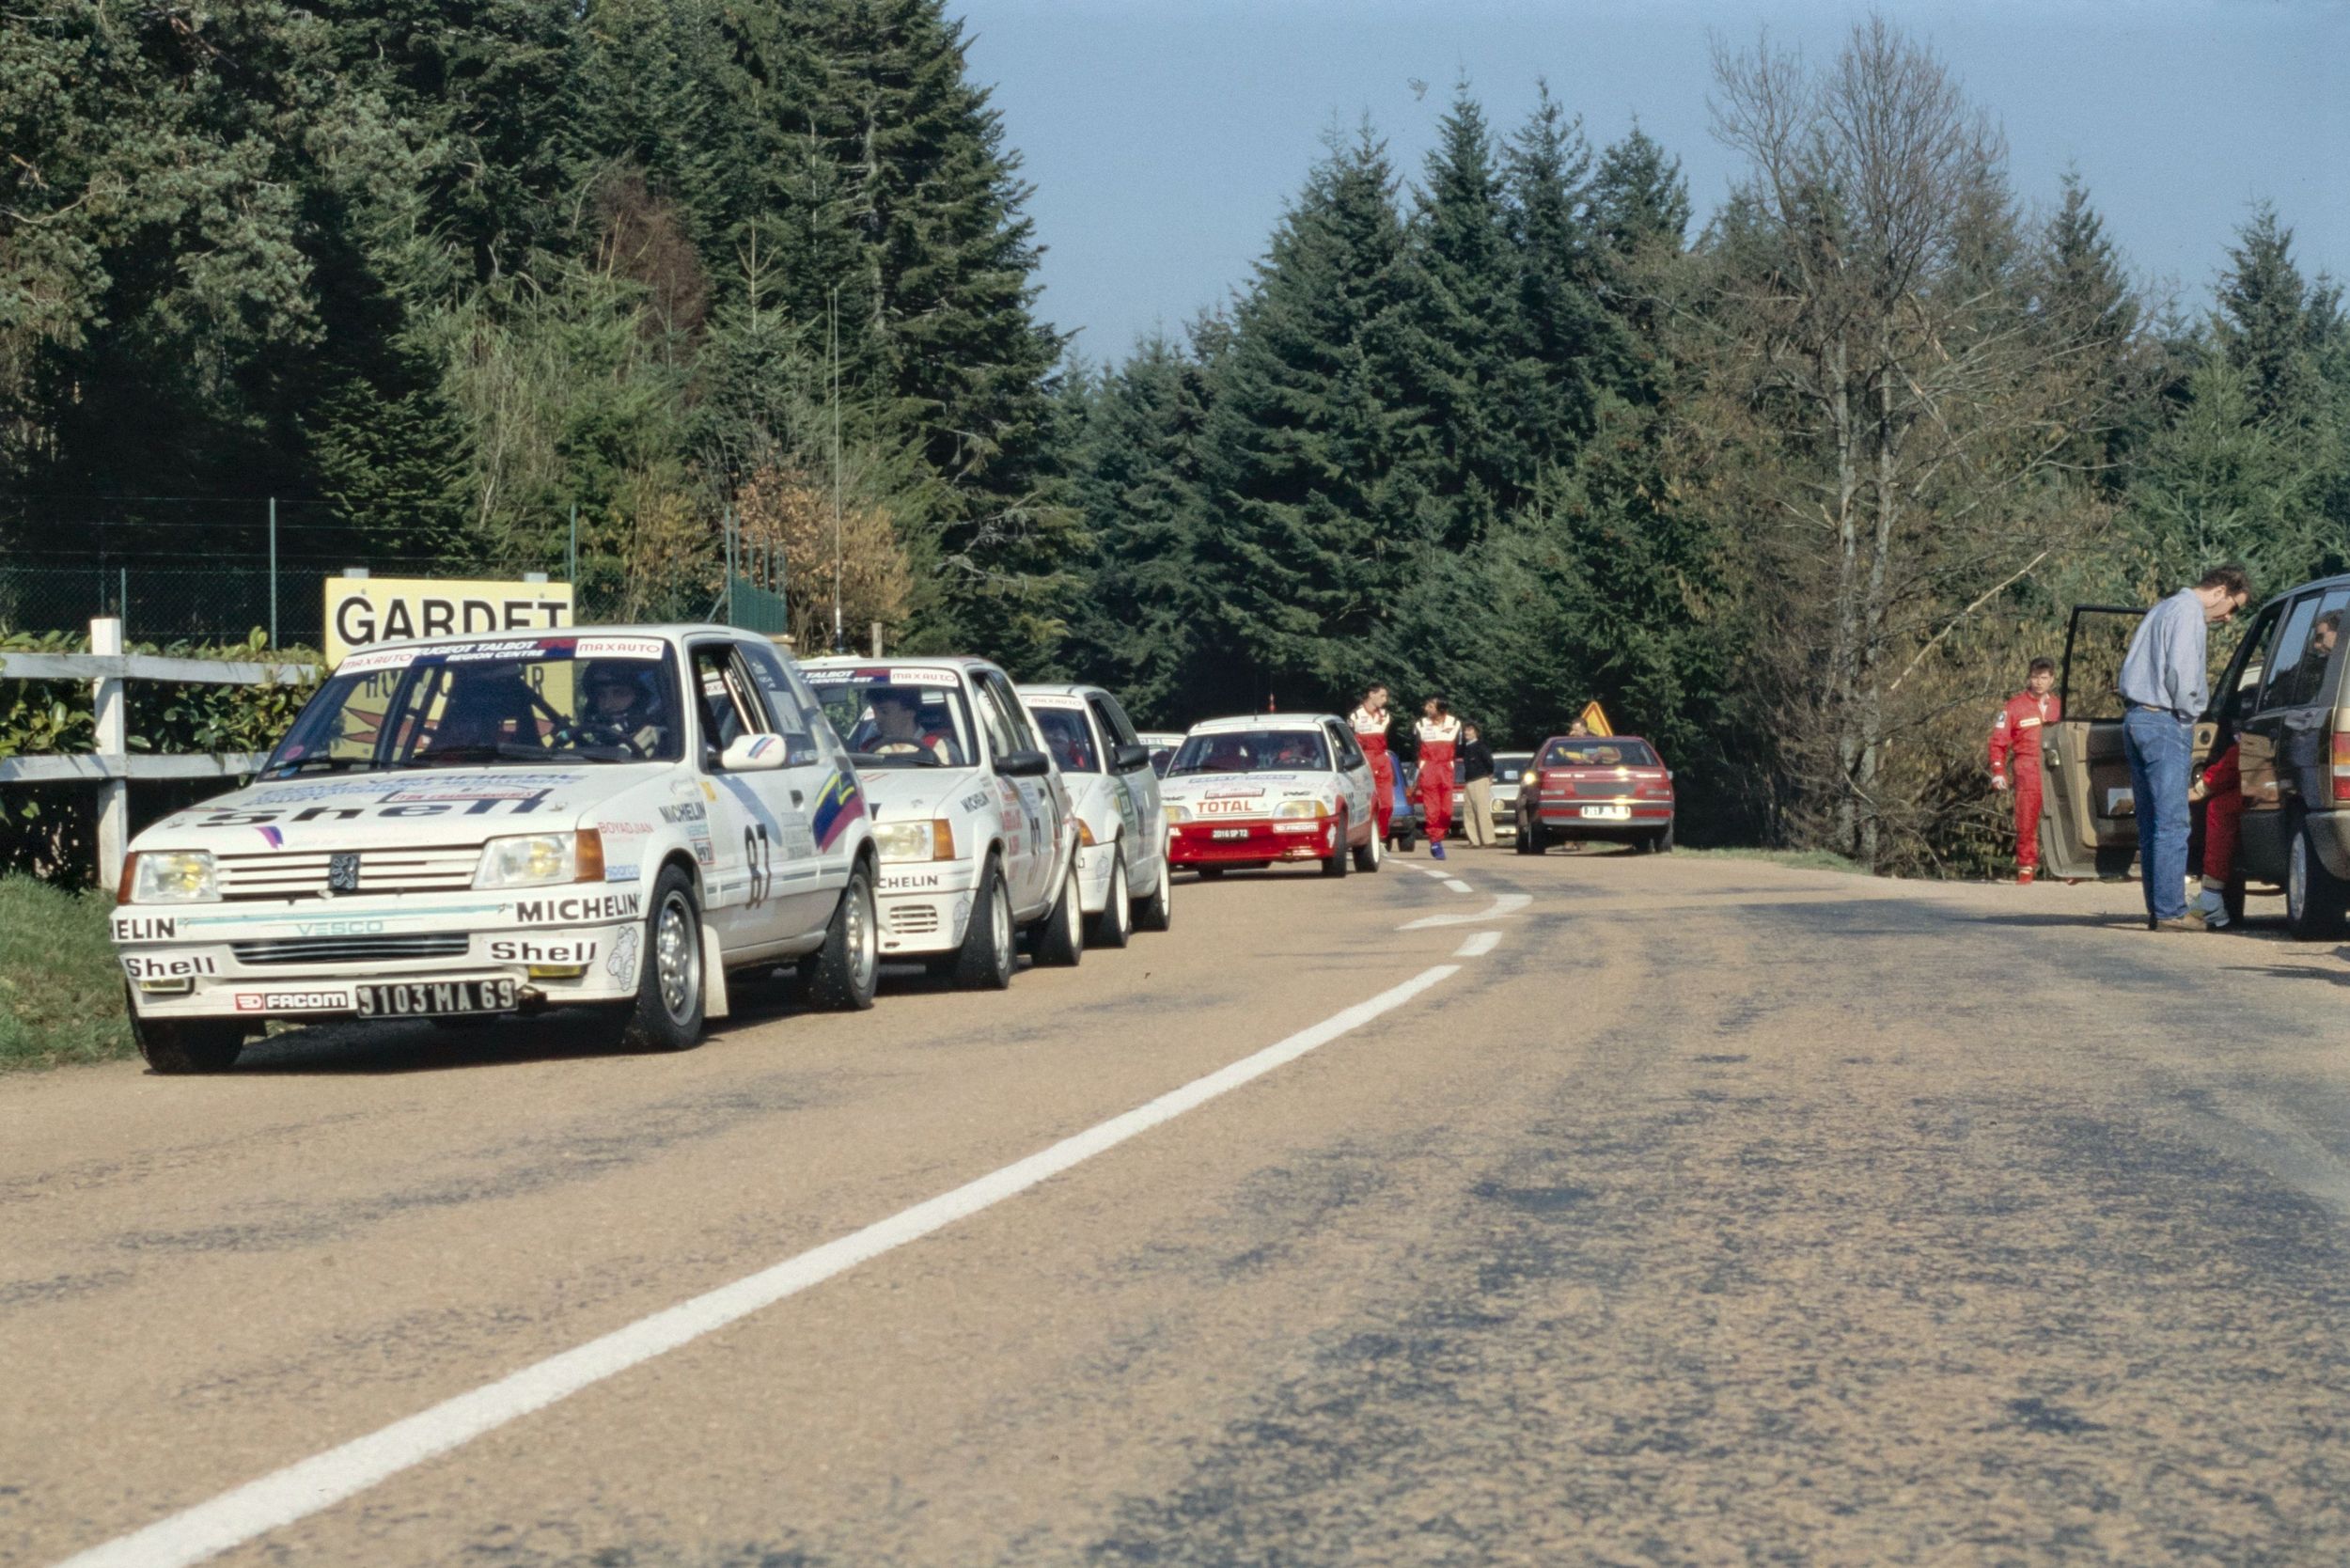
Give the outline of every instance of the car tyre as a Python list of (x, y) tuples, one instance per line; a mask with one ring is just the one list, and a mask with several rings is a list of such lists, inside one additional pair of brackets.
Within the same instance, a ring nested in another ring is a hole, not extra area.
[(246, 1027), (234, 1019), (196, 1019), (170, 1020), (142, 1017), (132, 1011), (133, 1029), (142, 1057), (156, 1074), (177, 1075), (224, 1073), (231, 1068), (241, 1054)]
[(1352, 868), (1352, 850), (1348, 842), (1348, 823), (1345, 815), (1341, 811), (1334, 837), (1334, 852), (1321, 861), (1321, 870), (1324, 877), (1341, 878), (1347, 875)]
[(954, 984), (960, 988), (1003, 990), (1009, 987), (1015, 964), (1014, 942), (1008, 894), (999, 860), (991, 854), (982, 870), (979, 887), (962, 945), (950, 972)]
[(1101, 912), (1095, 917), (1087, 937), (1087, 945), (1108, 949), (1120, 949), (1126, 947), (1133, 929), (1134, 910), (1120, 846), (1114, 842), (1112, 847), (1114, 859), (1108, 896)]
[(621, 1044), (634, 1051), (672, 1052), (688, 1050), (700, 1043), (704, 1020), (705, 983), (701, 919), (691, 878), (677, 865), (663, 867), (649, 901), (637, 996), (621, 1029)]
[(1355, 870), (1374, 874), (1383, 863), (1383, 843), (1375, 830), (1367, 839), (1364, 845), (1353, 851)]
[(1164, 933), (1171, 929), (1171, 865), (1163, 858), (1156, 887), (1152, 895), (1136, 905), (1134, 925), (1140, 930), (1155, 933)]
[(1073, 856), (1058, 896), (1043, 922), (1036, 930), (1033, 949), (1035, 960), (1039, 965), (1068, 967), (1079, 964), (1084, 951), (1086, 934), (1075, 862)]
[(2296, 815), (2293, 826), (2286, 878), (2286, 924), (2294, 939), (2308, 941), (2331, 939), (2341, 934), (2346, 911), (2350, 911), (2350, 884), (2333, 875), (2322, 863), (2305, 818)]
[(809, 1005), (820, 1010), (848, 1011), (869, 1010), (873, 1004), (878, 982), (879, 939), (873, 873), (869, 862), (860, 859), (854, 866), (819, 951), (801, 962), (800, 974)]
[(1675, 826), (1672, 819), (1668, 819), (1667, 824), (1653, 837), (1651, 847), (1655, 854), (1670, 854), (1675, 846)]

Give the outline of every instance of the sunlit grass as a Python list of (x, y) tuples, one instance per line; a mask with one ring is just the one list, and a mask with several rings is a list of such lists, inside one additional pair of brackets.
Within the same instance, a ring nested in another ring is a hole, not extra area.
[(27, 877), (0, 877), (0, 1072), (108, 1059), (131, 1055), (134, 1047), (124, 1006), (123, 981), (108, 932), (109, 901), (101, 893), (67, 893)]

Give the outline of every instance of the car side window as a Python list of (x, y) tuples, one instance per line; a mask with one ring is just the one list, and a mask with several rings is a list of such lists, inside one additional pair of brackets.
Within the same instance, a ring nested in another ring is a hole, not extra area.
[(1116, 699), (1104, 693), (1089, 694), (1088, 700), (1093, 711), (1097, 722), (1108, 745), (1115, 745), (1139, 744), (1136, 734)]
[(987, 736), (991, 750), (996, 760), (1010, 751), (1028, 748), (1006, 713), (999, 698), (983, 677), (975, 677), (971, 682), (979, 724)]
[(764, 714), (748, 676), (727, 643), (704, 643), (692, 649), (692, 692), (699, 709), (705, 745), (721, 753), (740, 735), (765, 731)]
[(993, 669), (981, 671), (977, 678), (981, 690), (993, 699), (1012, 737), (1008, 749), (1043, 750), (1044, 746), (1028, 719), (1026, 711), (1005, 677)]
[(2262, 711), (2308, 705), (2323, 699), (2326, 678), (2339, 645), (2345, 603), (2350, 603), (2350, 591), (2339, 590), (2324, 596), (2311, 595), (2295, 603), (2288, 614), (2268, 669), (2261, 703)]
[(1341, 769), (1350, 770), (1367, 765), (1366, 760), (1356, 742), (1347, 727), (1333, 723), (1325, 725), (1325, 730), (1335, 749)]
[(822, 710), (797, 687), (781, 657), (772, 646), (759, 642), (747, 641), (736, 644), (736, 651), (750, 673), (751, 682), (771, 721), (770, 730), (783, 737), (787, 744), (786, 766), (808, 765), (822, 760), (813, 726), (822, 720)]
[(2273, 606), (2265, 610), (2248, 630), (2238, 651), (2239, 665), (2221, 699), (2217, 717), (2235, 724), (2250, 717), (2256, 710), (2264, 678), (2271, 665), (2265, 650), (2274, 639), (2281, 615), (2281, 606)]
[(2317, 599), (2312, 595), (2295, 601), (2289, 608), (2265, 666), (2255, 712), (2264, 712), (2293, 703), (2292, 692), (2304, 651), (2309, 647), (2316, 616)]

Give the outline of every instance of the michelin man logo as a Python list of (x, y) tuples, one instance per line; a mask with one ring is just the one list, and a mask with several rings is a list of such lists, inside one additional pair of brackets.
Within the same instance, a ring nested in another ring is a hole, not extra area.
[(613, 950), (606, 964), (607, 973), (620, 985), (633, 985), (636, 980), (639, 939), (637, 929), (632, 926), (622, 930), (614, 944)]

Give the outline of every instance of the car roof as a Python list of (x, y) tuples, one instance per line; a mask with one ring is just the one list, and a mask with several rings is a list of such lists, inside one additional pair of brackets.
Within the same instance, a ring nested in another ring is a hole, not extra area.
[(880, 657), (854, 654), (827, 654), (800, 660), (805, 667), (849, 668), (918, 667), (972, 669), (977, 668), (1001, 668), (995, 661), (975, 655), (890, 655)]
[(556, 627), (511, 628), (478, 633), (449, 633), (418, 637), (381, 640), (351, 648), (352, 653), (402, 649), (428, 649), (440, 646), (588, 636), (592, 637), (621, 636), (649, 637), (674, 642), (694, 635), (715, 634), (773, 644), (773, 639), (760, 634), (712, 622), (577, 624)]
[(1611, 742), (1637, 742), (1649, 747), (1653, 751), (1657, 749), (1642, 736), (1619, 734), (1603, 736), (1573, 736), (1562, 734), (1546, 738), (1536, 751), (1547, 750), (1552, 745), (1562, 742), (1575, 744), (1604, 744)]
[(1082, 698), (1097, 695), (1108, 696), (1106, 689), (1094, 684), (1079, 682), (1017, 682), (1014, 688), (1023, 696), (1054, 696)]
[(1284, 730), (1307, 730), (1318, 729), (1322, 724), (1339, 722), (1334, 714), (1300, 713), (1226, 716), (1203, 721), (1192, 727), (1188, 734), (1205, 734)]
[(2291, 600), (2314, 591), (2350, 588), (2350, 573), (2311, 580), (2278, 592), (2259, 607), (2264, 610), (2280, 602)]

